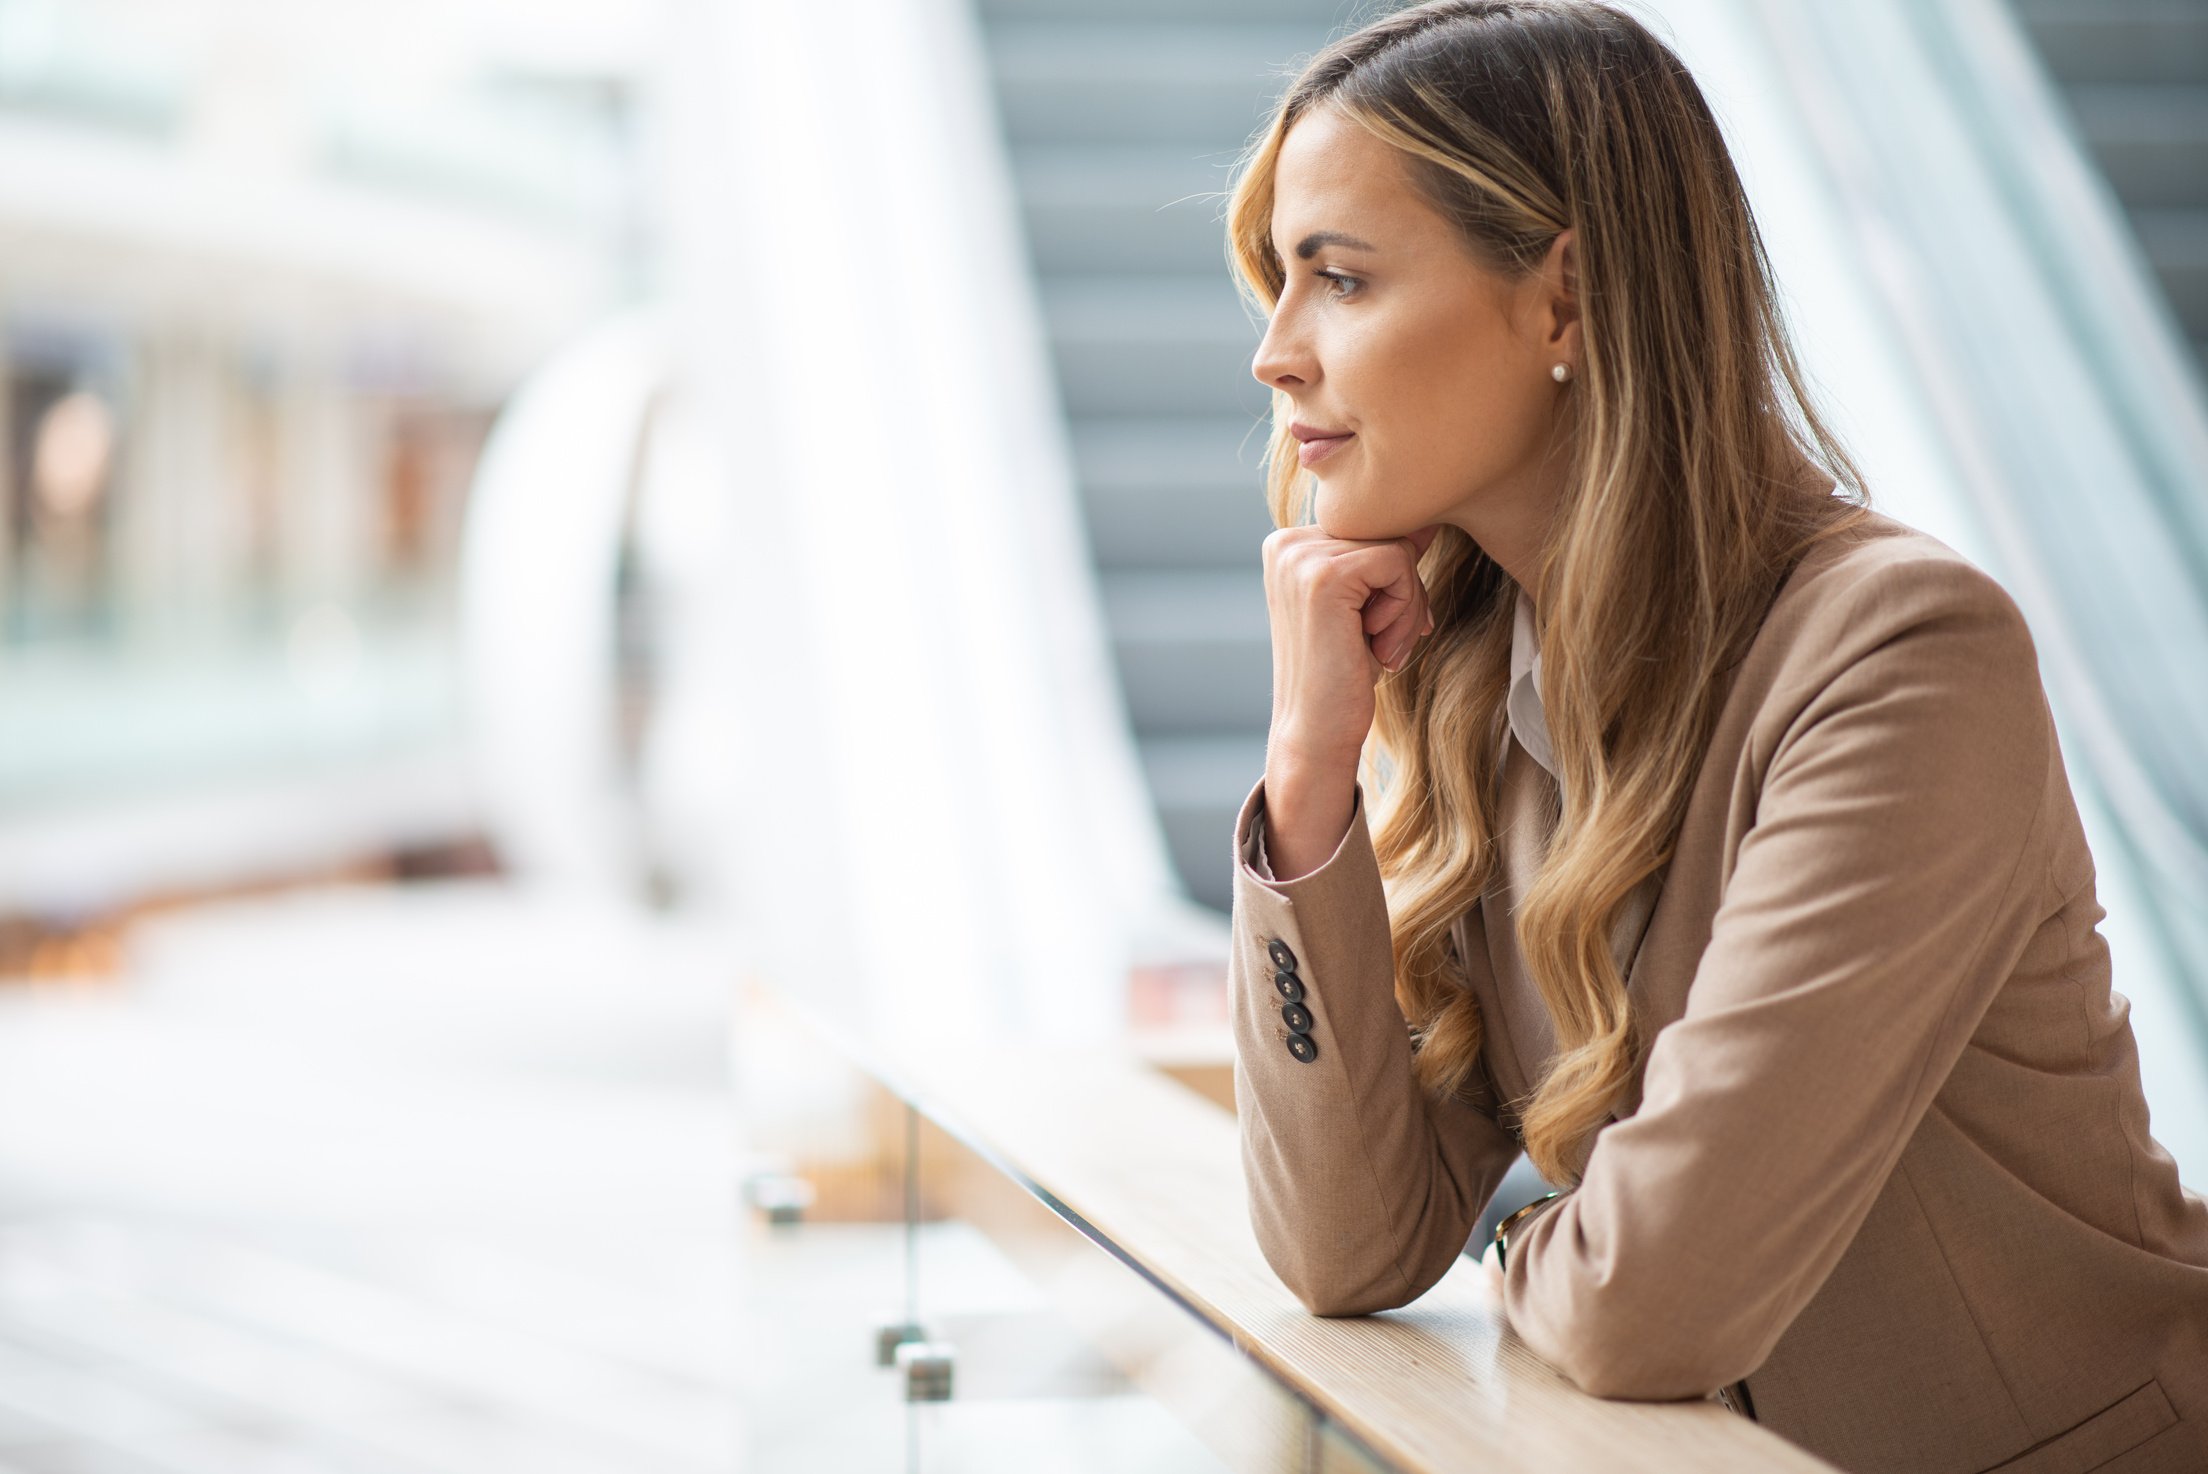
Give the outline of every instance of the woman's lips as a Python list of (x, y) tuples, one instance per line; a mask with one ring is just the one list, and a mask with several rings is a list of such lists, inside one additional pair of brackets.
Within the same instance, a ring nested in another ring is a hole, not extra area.
[(1307, 467), (1328, 456), (1355, 437), (1353, 432), (1337, 436), (1315, 438), (1299, 442), (1299, 464)]

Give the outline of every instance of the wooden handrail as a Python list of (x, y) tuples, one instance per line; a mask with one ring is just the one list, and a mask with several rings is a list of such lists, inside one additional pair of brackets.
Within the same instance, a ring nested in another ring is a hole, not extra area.
[[(995, 1183), (973, 1186), (974, 1212), (952, 1206), (991, 1236), (1034, 1237), (1032, 1222), (1013, 1228), (1037, 1203), (1117, 1260), (1113, 1297), (1150, 1299), (1173, 1320), (1199, 1324), (1361, 1448), (1350, 1459), (1416, 1473), (1523, 1469), (1548, 1474), (1613, 1474), (1631, 1470), (1758, 1471), (1830, 1471), (1831, 1466), (1713, 1402), (1643, 1403), (1598, 1399), (1579, 1390), (1517, 1340), (1492, 1303), (1483, 1266), (1465, 1258), (1409, 1307), (1364, 1318), (1314, 1318), (1278, 1280), (1261, 1255), (1248, 1218), (1235, 1117), (1121, 1043), (1075, 1048), (1020, 1039), (912, 1041), (861, 1036), (802, 1000), (783, 995), (852, 1064), (989, 1168)], [(1243, 1467), (1281, 1468), (1277, 1448)]]

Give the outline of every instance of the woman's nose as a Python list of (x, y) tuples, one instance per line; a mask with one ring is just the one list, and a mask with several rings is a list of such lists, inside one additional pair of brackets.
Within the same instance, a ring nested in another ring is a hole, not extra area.
[(1294, 343), (1293, 336), (1284, 326), (1284, 315), (1276, 312), (1270, 320), (1251, 363), (1252, 376), (1271, 389), (1285, 389), (1309, 382), (1310, 370), (1307, 354)]

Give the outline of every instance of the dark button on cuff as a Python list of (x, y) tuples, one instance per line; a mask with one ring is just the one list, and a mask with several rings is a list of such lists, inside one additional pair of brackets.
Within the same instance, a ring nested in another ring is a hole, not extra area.
[(1304, 987), (1295, 974), (1288, 971), (1279, 971), (1274, 974), (1273, 982), (1284, 1001), (1290, 1003), (1300, 1003), (1304, 996)]
[(1291, 972), (1295, 971), (1297, 964), (1295, 955), (1285, 942), (1277, 938), (1268, 942), (1268, 953), (1276, 967)]
[(1314, 1017), (1308, 1009), (1298, 1002), (1290, 1002), (1281, 1008), (1281, 1017), (1288, 1028), (1298, 1034), (1307, 1034), (1314, 1024)]
[(1314, 1061), (1317, 1055), (1317, 1050), (1314, 1042), (1306, 1033), (1296, 1032), (1289, 1035), (1286, 1042), (1289, 1053), (1301, 1062), (1308, 1063)]

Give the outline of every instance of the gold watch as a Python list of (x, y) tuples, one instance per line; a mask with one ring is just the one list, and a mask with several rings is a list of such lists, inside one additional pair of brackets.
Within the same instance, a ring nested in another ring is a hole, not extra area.
[(1507, 1253), (1508, 1235), (1516, 1225), (1552, 1201), (1562, 1196), (1560, 1191), (1551, 1191), (1516, 1210), (1501, 1220), (1494, 1231), (1493, 1240), (1497, 1253), (1498, 1268), (1507, 1266)]

